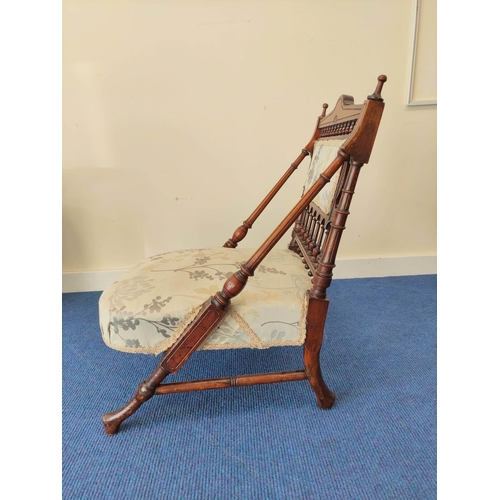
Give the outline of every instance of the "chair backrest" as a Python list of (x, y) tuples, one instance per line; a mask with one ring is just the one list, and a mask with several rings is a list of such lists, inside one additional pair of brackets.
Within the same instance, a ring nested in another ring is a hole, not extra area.
[[(331, 113), (326, 115), (327, 105), (323, 105), (323, 113), (319, 118), (312, 138), (278, 182), (250, 216), (223, 246), (233, 248), (245, 237), (257, 218), (305, 157), (312, 155), (311, 167), (302, 197), (283, 220), (248, 260), (240, 266), (240, 270), (227, 279), (221, 291), (217, 292), (210, 301), (216, 309), (224, 310), (242, 290), (259, 265), (285, 233), (295, 224), (289, 248), (301, 255), (310, 275), (314, 276), (310, 296), (319, 299), (326, 299), (326, 290), (330, 284), (337, 251), (360, 169), (369, 160), (384, 107), (381, 91), (387, 78), (381, 74), (374, 92), (360, 105), (355, 105), (352, 96), (342, 95)], [(333, 177), (329, 192), (321, 193)]]
[(330, 284), (340, 239), (349, 211), (349, 207), (361, 166), (368, 161), (373, 145), (382, 113), (383, 101), (380, 95), (381, 87), (386, 79), (383, 75), (379, 80), (379, 87), (367, 100), (379, 101), (379, 113), (366, 113), (367, 101), (363, 104), (355, 104), (353, 97), (346, 95), (341, 96), (332, 112), (325, 116), (327, 105), (319, 118), (316, 132), (312, 147), (311, 161), (307, 173), (303, 191), (303, 196), (344, 148), (357, 140), (353, 135), (358, 134), (358, 144), (339, 170), (333, 175), (330, 181), (305, 208), (296, 221), (289, 247), (301, 256), (309, 275), (314, 278), (312, 292), (319, 298), (325, 298), (326, 289)]

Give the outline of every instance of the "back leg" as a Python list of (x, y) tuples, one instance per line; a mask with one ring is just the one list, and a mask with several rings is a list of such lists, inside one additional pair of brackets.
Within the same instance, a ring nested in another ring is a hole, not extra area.
[(318, 406), (323, 409), (329, 409), (332, 407), (335, 400), (335, 395), (327, 386), (322, 376), (319, 358), (319, 349), (314, 353), (307, 352), (305, 348), (304, 353), (304, 360), (305, 370), (310, 384), (316, 396), (318, 402)]
[(335, 400), (335, 394), (329, 389), (324, 380), (321, 372), (320, 363), (320, 353), (327, 309), (328, 309), (328, 300), (318, 299), (310, 297), (307, 315), (307, 326), (306, 337), (303, 356), (305, 369), (309, 382), (316, 396), (320, 408), (327, 409), (331, 408)]

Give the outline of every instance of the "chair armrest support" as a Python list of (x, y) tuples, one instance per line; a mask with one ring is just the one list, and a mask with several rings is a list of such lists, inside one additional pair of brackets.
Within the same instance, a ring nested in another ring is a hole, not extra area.
[(223, 247), (230, 248), (235, 248), (240, 241), (242, 241), (257, 219), (282, 187), (298, 167), (305, 157), (311, 155), (314, 143), (319, 136), (320, 132), (319, 125), (321, 120), (325, 117), (328, 104), (324, 103), (322, 114), (318, 117), (314, 133), (312, 138), (299, 155), (276, 184), (248, 218), (236, 229), (232, 237), (227, 240)]

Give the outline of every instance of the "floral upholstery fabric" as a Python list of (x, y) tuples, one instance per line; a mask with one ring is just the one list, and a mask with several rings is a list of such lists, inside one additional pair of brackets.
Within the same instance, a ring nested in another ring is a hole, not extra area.
[[(172, 345), (182, 334), (207, 299), (221, 289), (226, 279), (239, 268), (239, 264), (248, 260), (255, 251), (246, 249), (213, 248), (209, 249), (173, 251), (152, 257), (138, 264), (103, 292), (99, 301), (100, 326), (104, 342), (109, 346), (118, 350), (137, 353), (160, 353)], [(246, 347), (263, 348), (275, 346), (304, 344), (305, 336), (305, 318), (308, 304), (306, 291), (311, 287), (311, 281), (298, 255), (291, 251), (273, 249), (248, 281), (244, 290), (234, 299), (223, 322), (205, 341), (199, 349), (217, 349)]]
[[(339, 147), (343, 144), (344, 140), (332, 139), (325, 139), (315, 141), (314, 148), (304, 187), (304, 192), (306, 192), (318, 178), (320, 175), (336, 157)], [(340, 170), (338, 170), (327, 185), (318, 194), (313, 201), (324, 213), (329, 213), (339, 178)]]

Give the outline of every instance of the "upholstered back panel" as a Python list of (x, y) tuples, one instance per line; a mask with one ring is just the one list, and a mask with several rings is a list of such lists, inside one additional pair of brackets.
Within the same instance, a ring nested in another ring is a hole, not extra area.
[[(306, 192), (318, 178), (319, 176), (337, 156), (338, 149), (344, 143), (345, 139), (322, 139), (315, 142), (313, 152), (304, 187), (304, 192)], [(314, 203), (326, 214), (330, 213), (331, 204), (335, 194), (340, 174), (340, 169), (332, 178), (331, 180), (314, 199)]]

